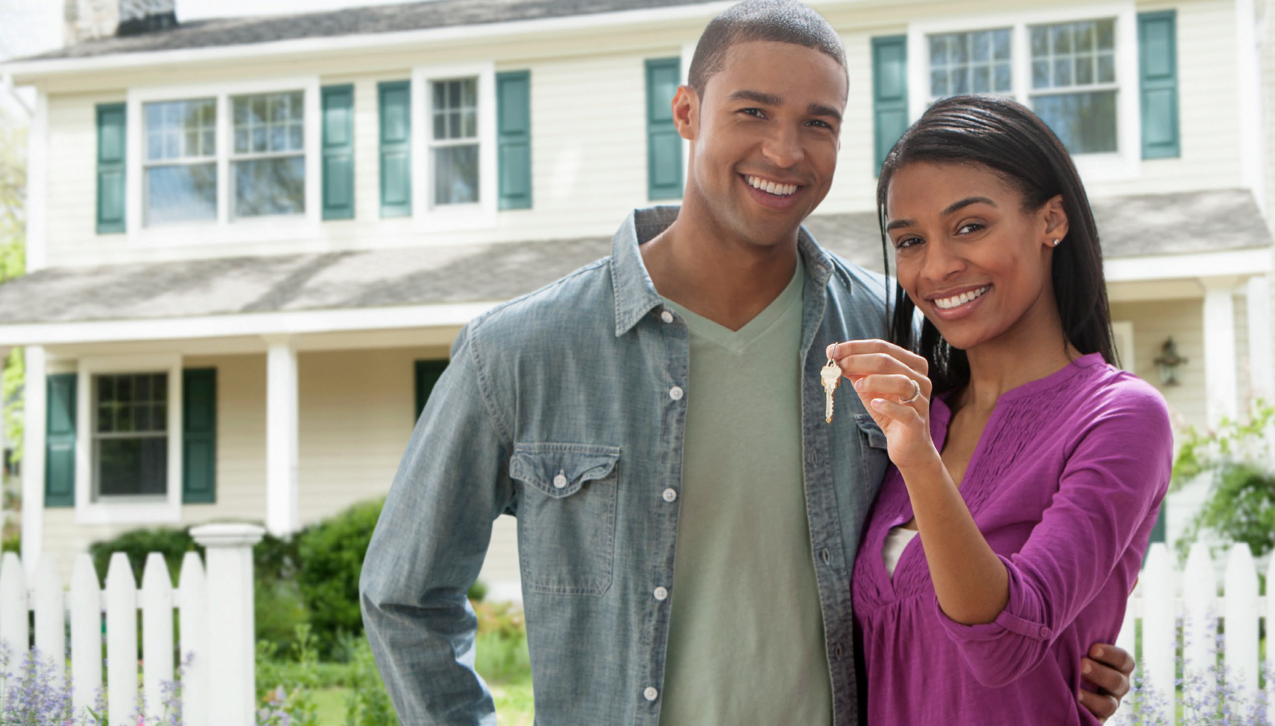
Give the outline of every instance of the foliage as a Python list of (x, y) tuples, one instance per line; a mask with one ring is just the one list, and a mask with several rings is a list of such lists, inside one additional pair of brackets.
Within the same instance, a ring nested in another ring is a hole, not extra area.
[(260, 707), (257, 712), (257, 726), (318, 726), (316, 707), (312, 696), (318, 682), (313, 675), (317, 661), (314, 637), (308, 625), (298, 625), (294, 643), (287, 656), (300, 667), (284, 672), (279, 666), (284, 662), (273, 642), (258, 641), (256, 655), (256, 679), (257, 697)]
[(187, 551), (197, 551), (203, 557), (203, 548), (197, 545), (186, 529), (148, 528), (127, 531), (112, 539), (90, 544), (89, 551), (100, 582), (105, 582), (111, 557), (115, 552), (123, 552), (131, 565), (135, 578), (141, 578), (147, 556), (153, 551), (163, 555), (173, 581), (177, 582), (182, 560)]
[(15, 674), (10, 672), (11, 652), (6, 642), (0, 645), (0, 723), (39, 726), (60, 726), (74, 723), (70, 688), (65, 685), (60, 687), (56, 684), (54, 659), (41, 659), (35, 650), (27, 651)]
[[(25, 273), (25, 223), (27, 130), (13, 120), (0, 115), (0, 284)], [(13, 403), (4, 406), (4, 416), (0, 423), (4, 428), (5, 438), (13, 448), (13, 461), (21, 460), (23, 426), (21, 390), (24, 378), (24, 355), (21, 348), (15, 348), (9, 355), (0, 384), (0, 401)]]
[(383, 498), (356, 504), (329, 518), (309, 527), (298, 535), (298, 564), (297, 581), (305, 601), (311, 605), (311, 621), (321, 653), (330, 654), (337, 643), (340, 633), (361, 634), (362, 628), (358, 584), (363, 560), (384, 502)]
[(1189, 429), (1175, 460), (1171, 491), (1175, 491), (1198, 477), (1206, 477), (1209, 483), (1209, 493), (1201, 509), (1189, 524), (1182, 538), (1176, 543), (1180, 556), (1185, 557), (1191, 543), (1205, 531), (1211, 532), (1224, 542), (1247, 543), (1255, 557), (1260, 557), (1275, 548), (1275, 471), (1271, 470), (1270, 445), (1266, 435), (1275, 422), (1275, 406), (1259, 401), (1253, 408), (1247, 421), (1223, 420), (1215, 430), (1202, 432), (1193, 427)]
[(475, 667), (481, 676), (489, 682), (515, 682), (530, 675), (530, 661), (522, 612), (510, 602), (496, 603), (475, 603), (474, 607), (478, 620)]
[(258, 642), (271, 642), (279, 652), (287, 652), (296, 645), (295, 637), (299, 626), (309, 624), (310, 613), (294, 580), (257, 577), (254, 589), (255, 636)]
[(349, 666), (351, 690), (346, 701), (346, 726), (396, 726), (398, 722), (392, 703), (377, 669), (370, 646), (365, 638), (360, 638), (360, 645), (356, 650)]

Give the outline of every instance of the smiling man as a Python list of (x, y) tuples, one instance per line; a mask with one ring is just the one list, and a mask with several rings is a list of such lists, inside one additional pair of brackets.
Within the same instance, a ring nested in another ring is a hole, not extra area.
[[(367, 633), (401, 721), (407, 724), (496, 724), (491, 694), (474, 671), (475, 618), (464, 596), (480, 570), (496, 516), (516, 515), (537, 721), (556, 725), (857, 724), (861, 708), (849, 580), (860, 532), (886, 466), (885, 437), (852, 396), (842, 396), (832, 423), (826, 423), (819, 373), (828, 343), (883, 336), (885, 313), (882, 281), (827, 254), (799, 227), (832, 186), (848, 84), (844, 48), (826, 20), (797, 2), (755, 0), (734, 6), (708, 24), (673, 108), (675, 123), (691, 149), (682, 207), (634, 211), (615, 235), (611, 255), (467, 325), (413, 435), (368, 551), (360, 587)], [(1091, 677), (1121, 694), (1128, 684), (1119, 672), (1099, 666)]]

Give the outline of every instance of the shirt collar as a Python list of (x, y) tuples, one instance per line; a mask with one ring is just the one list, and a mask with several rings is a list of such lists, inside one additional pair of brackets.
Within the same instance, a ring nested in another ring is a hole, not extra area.
[[(634, 210), (626, 219), (612, 239), (611, 272), (615, 301), (616, 335), (620, 336), (631, 330), (644, 315), (665, 303), (654, 286), (646, 269), (639, 250), (639, 245), (648, 241), (667, 229), (677, 217), (679, 206), (661, 206)], [(827, 284), (833, 269), (831, 258), (816, 242), (803, 225), (799, 231), (798, 242), (808, 280), (812, 281), (822, 290)]]

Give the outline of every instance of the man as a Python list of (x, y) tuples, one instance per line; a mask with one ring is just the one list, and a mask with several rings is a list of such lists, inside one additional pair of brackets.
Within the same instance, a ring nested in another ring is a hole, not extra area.
[[(416, 428), (368, 551), (361, 586), (367, 633), (403, 724), (495, 723), (492, 699), (473, 669), (475, 620), (464, 596), (480, 570), (494, 519), (504, 512), (517, 515), (525, 607), (538, 722), (550, 724), (856, 724), (860, 716), (849, 580), (861, 526), (886, 466), (885, 439), (852, 396), (841, 396), (829, 425), (819, 375), (827, 345), (837, 341), (882, 336), (885, 313), (881, 280), (825, 254), (799, 226), (831, 186), (848, 83), (842, 42), (820, 16), (796, 2), (759, 0), (731, 7), (707, 27), (673, 107), (678, 132), (689, 141), (688, 179), (682, 207), (634, 212), (614, 237), (612, 255), (475, 320), (458, 337), (448, 366)], [(1122, 673), (1102, 666), (1091, 677), (1121, 695), (1128, 686)], [(1096, 700), (1092, 710), (1106, 716), (1111, 704)]]

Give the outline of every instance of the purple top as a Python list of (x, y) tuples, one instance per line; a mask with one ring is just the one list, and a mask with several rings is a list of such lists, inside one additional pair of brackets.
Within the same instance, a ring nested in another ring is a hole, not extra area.
[[(1081, 682), (1080, 659), (1094, 642), (1114, 642), (1171, 474), (1172, 436), (1166, 405), (1158, 392), (1144, 381), (1106, 364), (1097, 353), (1086, 355), (1053, 374), (1003, 393), (971, 458), (960, 491), (980, 530), (1009, 570), (1009, 600), (993, 623), (969, 626), (953, 622), (939, 608), (919, 536), (903, 550), (892, 583), (882, 559), (883, 542), (889, 530), (914, 518), (905, 482), (891, 465), (863, 535), (853, 574), (853, 601), (866, 659), (868, 723), (876, 726), (935, 723), (993, 726), (1029, 723), (1098, 724), (1075, 698)], [(938, 449), (943, 446), (952, 412), (938, 397), (932, 403), (931, 432)]]

